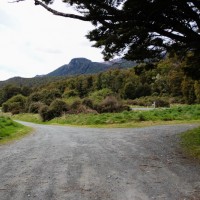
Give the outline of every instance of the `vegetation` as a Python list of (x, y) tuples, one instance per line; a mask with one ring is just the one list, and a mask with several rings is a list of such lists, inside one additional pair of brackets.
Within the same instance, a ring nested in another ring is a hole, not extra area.
[(181, 135), (182, 143), (182, 145), (186, 152), (190, 155), (197, 158), (200, 158), (200, 127), (197, 128), (189, 131), (188, 131)]
[[(84, 21), (90, 21), (95, 27), (87, 36), (90, 41), (95, 41), (94, 46), (103, 49), (102, 53), (106, 59), (109, 59), (115, 55), (124, 55), (125, 58), (132, 60), (144, 60), (149, 62), (156, 61), (163, 57), (163, 54), (176, 52), (181, 57), (187, 57), (188, 64), (186, 70), (188, 74), (194, 78), (199, 79), (200, 73), (199, 63), (200, 61), (200, 36), (199, 32), (200, 26), (200, 20), (199, 16), (200, 8), (200, 4), (198, 0), (183, 1), (179, 0), (176, 1), (172, 0), (165, 1), (157, 0), (105, 0), (99, 1), (77, 0), (63, 0), (64, 3), (74, 7), (79, 13), (78, 15), (59, 12), (47, 6), (55, 1), (49, 0), (35, 0), (35, 5), (39, 5), (41, 6), (50, 12), (58, 16), (67, 17)], [(25, 0), (17, 0), (21, 2)]]
[(90, 113), (121, 112), (130, 110), (129, 105), (150, 106), (155, 103), (156, 107), (168, 107), (172, 104), (176, 103), (183, 104), (196, 104), (200, 103), (200, 84), (199, 80), (194, 80), (184, 74), (183, 69), (186, 63), (181, 61), (175, 54), (173, 57), (169, 57), (160, 61), (157, 65), (151, 66), (147, 64), (141, 64), (133, 68), (120, 70), (121, 69), (113, 69), (99, 74), (69, 77), (64, 78), (58, 81), (54, 81), (37, 87), (30, 87), (26, 91), (23, 85), (21, 87), (14, 85), (7, 85), (0, 89), (0, 100), (3, 112), (11, 112), (12, 114), (23, 113), (39, 113), (44, 122), (66, 114)]
[(7, 117), (0, 116), (0, 144), (8, 141), (13, 140), (20, 138), (29, 132), (30, 132), (31, 129), (20, 124), (14, 121)]
[[(80, 125), (91, 126), (101, 126), (124, 127), (132, 127), (144, 125), (160, 124), (173, 123), (181, 123), (196, 122), (196, 123), (200, 122), (200, 105), (190, 105), (186, 106), (180, 105), (182, 106), (176, 106), (172, 108), (165, 108), (157, 109), (146, 111), (125, 111), (118, 113), (104, 113), (100, 114), (94, 113), (82, 114), (84, 113), (76, 114), (66, 114), (60, 117), (55, 118), (48, 122), (45, 122), (50, 124), (55, 123), (69, 125), (75, 125), (82, 126)], [(27, 114), (21, 114), (12, 116), (16, 119), (39, 123), (43, 123), (39, 115)]]

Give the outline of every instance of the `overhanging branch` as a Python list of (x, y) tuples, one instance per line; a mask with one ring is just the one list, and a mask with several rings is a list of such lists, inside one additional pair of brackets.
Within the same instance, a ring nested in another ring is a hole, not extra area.
[(86, 17), (78, 15), (72, 14), (63, 13), (55, 10), (49, 7), (40, 1), (39, 0), (35, 0), (35, 5), (39, 5), (41, 6), (53, 14), (59, 16), (70, 18), (76, 19), (84, 21), (90, 21), (90, 19)]

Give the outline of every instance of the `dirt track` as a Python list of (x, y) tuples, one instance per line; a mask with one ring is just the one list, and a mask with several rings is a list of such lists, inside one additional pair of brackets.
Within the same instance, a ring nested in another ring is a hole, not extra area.
[(177, 134), (195, 126), (193, 125), (159, 126), (149, 128), (131, 129), (96, 129), (38, 125), (23, 123), (35, 128), (33, 134), (21, 140), (8, 145), (0, 146), (0, 200), (75, 200), (150, 200), (154, 199), (159, 200), (200, 200), (200, 165), (186, 158), (181, 152), (177, 144), (179, 138)]

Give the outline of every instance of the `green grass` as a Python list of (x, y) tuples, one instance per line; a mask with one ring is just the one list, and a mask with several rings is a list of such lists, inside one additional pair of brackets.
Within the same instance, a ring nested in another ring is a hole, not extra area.
[(196, 158), (200, 159), (200, 127), (198, 127), (198, 128), (188, 131), (182, 134), (181, 135), (181, 142), (182, 146), (188, 155), (192, 156)]
[(15, 140), (20, 138), (27, 134), (31, 129), (28, 127), (26, 127), (16, 122), (15, 122), (8, 117), (6, 117), (0, 116), (0, 144), (3, 144), (9, 141)]
[[(81, 114), (65, 115), (59, 118), (56, 118), (48, 122), (45, 122), (45, 124), (57, 124), (70, 125), (81, 126), (104, 127), (136, 127), (153, 125), (160, 124), (164, 124), (187, 123), (200, 123), (200, 105), (190, 105), (188, 106), (181, 106), (173, 107), (169, 109), (158, 109), (147, 111), (125, 111), (121, 113), (115, 113), (93, 114)], [(39, 123), (43, 123), (38, 115), (28, 114), (20, 114), (12, 117), (15, 119), (32, 122)]]

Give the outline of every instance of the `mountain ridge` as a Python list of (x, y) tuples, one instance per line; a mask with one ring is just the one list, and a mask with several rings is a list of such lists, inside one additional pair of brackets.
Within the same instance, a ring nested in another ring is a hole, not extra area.
[[(114, 68), (127, 68), (132, 67), (136, 65), (136, 63), (132, 61), (128, 61), (120, 59), (115, 60), (106, 62), (94, 62), (88, 59), (84, 58), (74, 58), (67, 64), (63, 65), (55, 70), (45, 75), (46, 76), (64, 76), (75, 75), (88, 74), (92, 74), (101, 72)], [(124, 62), (125, 64), (122, 63)]]
[(36, 75), (35, 77), (29, 78), (17, 77), (13, 77), (4, 81), (0, 81), (0, 88), (6, 85), (11, 84), (31, 86), (36, 85), (40, 85), (49, 82), (53, 79), (53, 80), (57, 80), (68, 76), (83, 75), (94, 74), (117, 68), (122, 69), (133, 67), (137, 64), (133, 61), (129, 61), (122, 59), (116, 59), (111, 61), (101, 62), (93, 62), (90, 60), (86, 58), (74, 58), (68, 63), (70, 64), (65, 64), (59, 67), (51, 72), (48, 73), (43, 75)]

